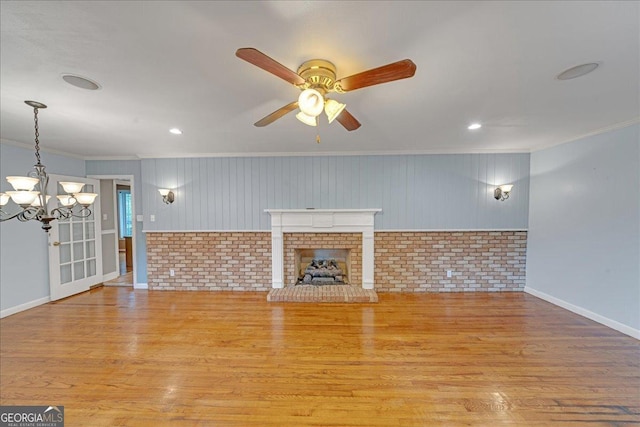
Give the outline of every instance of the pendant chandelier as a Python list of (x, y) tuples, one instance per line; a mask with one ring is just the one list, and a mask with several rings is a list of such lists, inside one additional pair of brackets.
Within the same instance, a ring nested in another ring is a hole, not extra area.
[[(34, 101), (26, 100), (26, 104), (33, 108), (34, 112), (35, 134), (35, 154), (37, 162), (27, 176), (9, 176), (5, 178), (14, 189), (0, 194), (0, 222), (15, 218), (23, 222), (34, 220), (42, 222), (42, 229), (48, 232), (52, 227), (50, 223), (55, 220), (67, 219), (71, 217), (85, 218), (91, 215), (90, 206), (97, 197), (97, 193), (86, 193), (80, 192), (85, 184), (77, 182), (59, 182), (67, 194), (57, 195), (58, 206), (49, 211), (48, 203), (51, 196), (46, 194), (49, 178), (45, 171), (45, 166), (41, 163), (39, 141), (38, 116), (38, 110), (48, 108), (44, 104)], [(3, 211), (11, 199), (20, 209), (13, 213)], [(74, 211), (77, 206), (80, 207)]]

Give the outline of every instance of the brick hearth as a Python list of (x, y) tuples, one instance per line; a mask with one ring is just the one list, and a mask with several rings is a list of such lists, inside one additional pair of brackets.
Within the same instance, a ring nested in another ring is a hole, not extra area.
[(374, 290), (368, 289), (364, 289), (360, 286), (342, 285), (328, 285), (324, 286), (304, 285), (296, 285), (282, 288), (275, 288), (270, 290), (267, 296), (267, 301), (274, 302), (302, 302), (325, 303), (339, 302), (352, 303), (374, 303), (378, 302), (378, 295)]

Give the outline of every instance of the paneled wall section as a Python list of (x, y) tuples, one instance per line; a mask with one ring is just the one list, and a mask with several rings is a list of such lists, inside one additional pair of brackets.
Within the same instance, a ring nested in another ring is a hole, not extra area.
[[(529, 154), (461, 154), (453, 155), (377, 156), (210, 158), (146, 159), (141, 161), (145, 230), (201, 231), (206, 230), (270, 230), (270, 217), (263, 209), (330, 208), (382, 208), (382, 212), (376, 216), (376, 230), (420, 229), (425, 230), (494, 229), (526, 229), (528, 218)], [(494, 186), (506, 183), (516, 184), (508, 202), (497, 202), (493, 197)], [(170, 188), (177, 194), (173, 205), (164, 205), (157, 188)]]

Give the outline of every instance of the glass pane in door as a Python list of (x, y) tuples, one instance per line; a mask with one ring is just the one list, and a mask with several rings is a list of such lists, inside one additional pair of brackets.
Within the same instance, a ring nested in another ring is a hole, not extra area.
[[(83, 240), (83, 224), (81, 223), (74, 223), (73, 226), (73, 240), (75, 241), (79, 241)], [(74, 220), (78, 220), (77, 218)]]
[(87, 258), (95, 258), (95, 240), (91, 240), (86, 242), (86, 251), (85, 253)]
[(60, 265), (60, 280), (61, 284), (64, 284), (72, 281), (72, 273), (71, 264)]
[(67, 263), (71, 262), (71, 245), (67, 243), (68, 244), (62, 244), (59, 246), (60, 250), (60, 263)]
[(82, 242), (77, 242), (79, 243), (73, 243), (73, 260), (76, 261), (83, 260), (85, 257), (83, 247), (84, 246)]
[(90, 221), (88, 219), (85, 223), (85, 238), (88, 239), (94, 239), (95, 237), (95, 226), (94, 221)]
[(95, 276), (96, 274), (96, 262), (95, 258), (90, 260), (86, 261), (86, 276), (88, 277)]
[(79, 262), (75, 262), (73, 265), (73, 272), (74, 280), (76, 280), (83, 279), (85, 276), (84, 263), (85, 262), (81, 261)]

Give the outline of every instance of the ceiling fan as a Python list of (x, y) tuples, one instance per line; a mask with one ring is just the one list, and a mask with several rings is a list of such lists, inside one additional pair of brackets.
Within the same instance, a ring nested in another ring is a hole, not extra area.
[(296, 116), (300, 121), (311, 126), (317, 126), (318, 117), (324, 109), (330, 124), (335, 119), (348, 131), (353, 131), (361, 126), (357, 119), (346, 110), (345, 105), (325, 96), (332, 92), (343, 93), (366, 87), (411, 77), (415, 74), (416, 66), (411, 60), (407, 59), (399, 61), (336, 80), (336, 66), (328, 60), (320, 59), (314, 59), (304, 62), (295, 72), (254, 48), (241, 48), (236, 51), (236, 56), (294, 85), (302, 91), (297, 101), (292, 102), (266, 116), (253, 125), (260, 127), (267, 126), (295, 109), (300, 109)]

